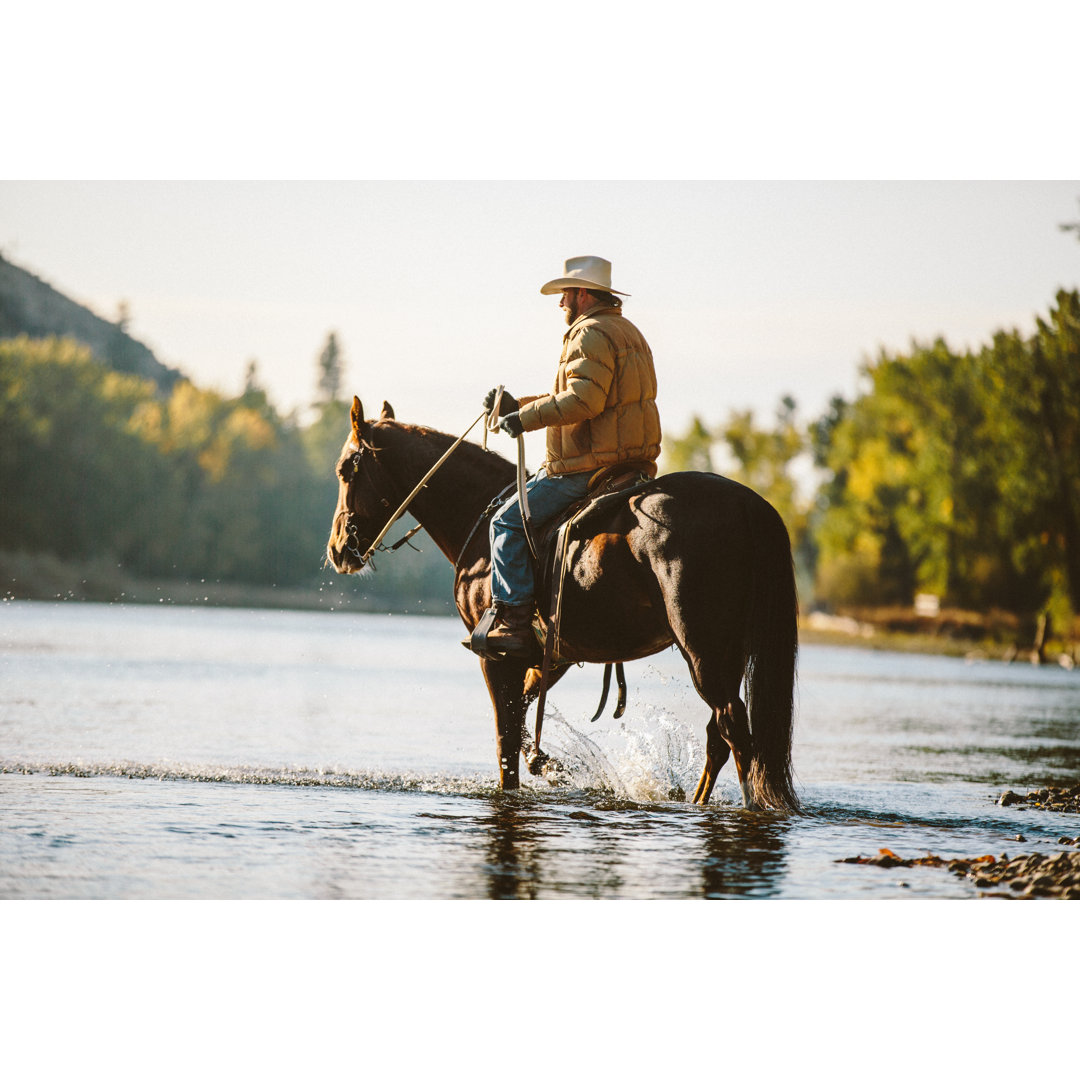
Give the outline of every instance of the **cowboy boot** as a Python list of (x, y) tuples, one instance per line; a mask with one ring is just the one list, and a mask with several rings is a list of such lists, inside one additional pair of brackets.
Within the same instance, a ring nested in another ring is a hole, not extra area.
[(532, 604), (510, 605), (497, 602), (493, 604), (495, 616), (494, 624), (486, 637), (485, 644), (491, 651), (516, 656), (530, 656), (537, 650), (537, 644), (532, 627)]

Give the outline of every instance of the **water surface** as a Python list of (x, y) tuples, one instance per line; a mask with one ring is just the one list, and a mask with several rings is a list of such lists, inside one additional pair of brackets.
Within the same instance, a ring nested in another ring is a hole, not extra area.
[(1003, 788), (1075, 782), (1080, 764), (1080, 672), (808, 645), (802, 648), (794, 765), (806, 812), (797, 816), (742, 811), (732, 765), (726, 766), (709, 808), (687, 805), (703, 765), (704, 708), (674, 651), (630, 665), (627, 716), (589, 723), (599, 695), (599, 668), (573, 670), (550, 694), (544, 746), (567, 766), (564, 784), (529, 777), (525, 791), (504, 795), (497, 790), (493, 719), (476, 660), (459, 645), (461, 625), (448, 618), (196, 608), (7, 602), (0, 605), (0, 897), (29, 899), (466, 898), (967, 898), (977, 894), (971, 883), (934, 869), (885, 870), (836, 861), (888, 847), (902, 856), (959, 856), (1058, 850), (1058, 837), (1080, 833), (1077, 817), (997, 807)]

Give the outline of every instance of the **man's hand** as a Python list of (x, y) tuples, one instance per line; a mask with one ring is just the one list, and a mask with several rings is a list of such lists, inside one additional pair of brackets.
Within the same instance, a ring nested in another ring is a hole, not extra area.
[(499, 426), (500, 430), (515, 438), (520, 437), (523, 433), (524, 429), (518, 413), (520, 412), (514, 411), (505, 416), (502, 420)]
[[(504, 390), (499, 407), (499, 416), (505, 416), (510, 413), (518, 411), (520, 407), (516, 399)], [(495, 404), (495, 400), (498, 394), (498, 389), (496, 388), (488, 392), (484, 399), (483, 404), (485, 412), (490, 414)]]

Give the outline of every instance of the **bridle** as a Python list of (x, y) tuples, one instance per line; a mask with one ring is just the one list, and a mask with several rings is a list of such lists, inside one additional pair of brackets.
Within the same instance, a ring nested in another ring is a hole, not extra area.
[[(389, 518), (385, 525), (365, 552), (360, 552), (358, 543), (346, 541), (345, 549), (360, 561), (363, 568), (376, 552), (393, 552), (424, 527), (419, 524), (388, 548), (382, 543), (388, 532), (430, 480), (481, 420), (486, 420), (483, 431), (483, 447), (487, 449), (487, 433), (499, 430), (500, 409), (504, 388), (499, 385), (490, 411), (483, 411), (443, 454)], [(348, 489), (346, 504), (347, 519), (346, 534), (352, 541), (358, 541), (359, 535), (354, 522), (355, 512), (351, 504), (352, 486), (363, 463), (369, 485), (383, 507), (388, 510), (393, 504), (380, 493), (378, 487), (371, 478), (371, 471), (367, 467), (367, 459), (377, 457), (379, 448), (358, 438), (358, 448), (352, 456), (353, 476), (347, 483)], [(535, 559), (535, 551), (528, 527), (529, 515), (525, 485), (526, 479), (523, 437), (516, 438), (518, 447), (517, 486), (526, 528), (526, 537)]]
[(375, 552), (388, 552), (396, 550), (405, 543), (423, 527), (418, 525), (407, 533), (405, 537), (387, 548), (382, 541), (390, 527), (402, 513), (403, 509), (391, 517), (386, 526), (365, 552), (360, 550), (360, 535), (355, 520), (357, 513), (353, 505), (353, 485), (362, 479), (383, 508), (389, 512), (394, 504), (383, 494), (380, 484), (375, 479), (376, 471), (372, 467), (380, 449), (359, 439), (357, 449), (351, 456), (352, 476), (347, 480), (345, 542), (343, 547), (365, 567)]
[[(360, 561), (362, 568), (377, 551), (394, 551), (405, 543), (423, 527), (418, 525), (393, 545), (385, 547), (382, 542), (391, 528), (434, 475), (480, 421), (490, 417), (498, 418), (498, 399), (490, 415), (486, 410), (479, 415), (429, 470), (391, 516), (365, 552), (361, 553), (357, 545), (346, 543), (346, 549)], [(348, 515), (346, 533), (350, 538), (358, 539), (358, 533), (352, 520), (356, 513), (351, 504), (352, 486), (362, 463), (364, 463), (368, 482), (373, 492), (385, 509), (389, 509), (393, 504), (381, 494), (378, 487), (371, 478), (371, 471), (366, 468), (367, 459), (377, 456), (379, 448), (360, 440), (358, 447), (351, 459), (354, 469), (353, 477), (348, 481), (348, 495), (345, 507)], [(497, 430), (491, 427), (490, 419), (484, 430), (484, 444), (486, 449), (487, 430)]]

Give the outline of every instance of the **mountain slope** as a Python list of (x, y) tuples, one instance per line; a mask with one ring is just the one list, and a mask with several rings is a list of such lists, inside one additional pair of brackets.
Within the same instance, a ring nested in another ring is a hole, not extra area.
[(154, 381), (163, 390), (168, 390), (182, 376), (179, 371), (161, 363), (149, 348), (129, 336), (119, 324), (107, 321), (64, 295), (31, 273), (16, 266), (0, 255), (0, 338), (11, 338), (24, 334), (32, 338), (54, 336), (74, 338), (89, 347), (100, 362), (119, 371), (136, 374)]

